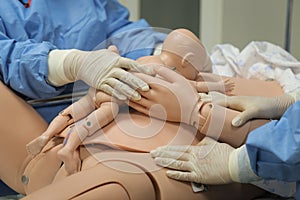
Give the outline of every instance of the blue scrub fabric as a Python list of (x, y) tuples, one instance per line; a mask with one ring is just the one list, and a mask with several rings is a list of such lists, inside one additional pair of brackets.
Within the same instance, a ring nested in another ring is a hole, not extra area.
[[(141, 56), (150, 55), (153, 51), (156, 44), (162, 43), (165, 38), (166, 34), (154, 31), (144, 19), (134, 22), (128, 21), (129, 11), (115, 0), (65, 0), (61, 1), (57, 0), (33, 0), (30, 7), (26, 8), (17, 0), (1, 1), (0, 12), (0, 80), (4, 83), (19, 95), (26, 100), (48, 98), (56, 96), (60, 94), (71, 92), (68, 86), (58, 87), (54, 87), (47, 83), (48, 69), (48, 53), (54, 49), (68, 49), (93, 50), (105, 48), (113, 44), (117, 46), (122, 56), (135, 59)], [(63, 103), (49, 106), (44, 105), (34, 106), (39, 113), (49, 122), (64, 108), (68, 106), (71, 102)]]
[(122, 56), (128, 57), (134, 59), (142, 56), (151, 54), (155, 45), (163, 41), (165, 34), (154, 32), (146, 21), (142, 19), (136, 22), (130, 22), (128, 19), (129, 13), (127, 9), (119, 4), (116, 0), (66, 0), (62, 1), (34, 0), (29, 8), (25, 8), (20, 2), (16, 0), (1, 2), (0, 13), (0, 44), (1, 48), (0, 55), (0, 77), (3, 82), (14, 90), (23, 95), (30, 98), (45, 98), (55, 96), (63, 92), (65, 87), (56, 88), (50, 85), (46, 82), (48, 71), (48, 52), (54, 49), (68, 49), (93, 50), (107, 47), (108, 45), (113, 44), (118, 47)]
[(279, 120), (274, 120), (267, 124), (251, 132), (248, 137), (246, 144), (252, 170), (259, 176), (265, 179), (273, 179), (291, 182), (297, 182), (297, 199), (300, 199), (300, 145), (300, 101), (298, 101), (289, 108)]

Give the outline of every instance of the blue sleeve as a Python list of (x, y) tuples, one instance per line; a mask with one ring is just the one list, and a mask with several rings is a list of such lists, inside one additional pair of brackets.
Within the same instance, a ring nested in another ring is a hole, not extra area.
[(129, 14), (128, 10), (117, 2), (116, 0), (107, 1), (106, 7), (107, 13), (108, 38), (110, 39), (105, 44), (113, 44), (117, 46), (119, 50), (121, 55), (132, 59), (136, 59), (142, 56), (151, 55), (153, 52), (155, 45), (163, 42), (166, 36), (165, 32), (155, 30), (143, 19), (134, 22), (128, 21)]
[(46, 82), (48, 73), (48, 52), (56, 47), (47, 42), (37, 43), (33, 40), (19, 41), (9, 38), (8, 34), (0, 16), (0, 45), (1, 49), (0, 54), (0, 79), (7, 85), (14, 90), (23, 95), (30, 98), (42, 98), (54, 96), (60, 93), (61, 88), (57, 88), (53, 87)]
[(279, 121), (275, 120), (251, 132), (248, 137), (246, 144), (247, 149), (250, 160), (252, 170), (259, 176), (265, 179), (274, 179), (286, 181), (300, 181), (300, 121), (299, 123), (300, 115), (300, 102), (297, 102), (290, 107), (284, 114)]

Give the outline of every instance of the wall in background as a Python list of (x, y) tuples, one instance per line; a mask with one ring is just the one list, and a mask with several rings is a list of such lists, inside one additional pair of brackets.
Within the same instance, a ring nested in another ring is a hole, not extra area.
[(119, 2), (129, 9), (130, 13), (130, 20), (135, 21), (139, 19), (140, 19), (140, 0), (119, 0)]
[(200, 0), (140, 0), (140, 9), (141, 15), (140, 13), (141, 18), (145, 18), (152, 26), (157, 27), (161, 27), (170, 29), (181, 28), (187, 28), (194, 32), (197, 35), (199, 35), (200, 15), (199, 16)]
[[(268, 41), (284, 48), (285, 46), (285, 34), (287, 5), (287, 0), (208, 0), (202, 0), (201, 13), (201, 20), (200, 33), (202, 40), (209, 50), (216, 44), (223, 43), (228, 43), (232, 44), (240, 49), (244, 48), (250, 41)], [(300, 59), (300, 1), (294, 0), (292, 23), (291, 52), (299, 61)]]
[[(232, 44), (242, 50), (250, 41), (268, 41), (284, 48), (285, 44), (285, 30), (286, 22), (287, 0), (189, 0), (185, 1), (181, 0), (118, 0), (122, 3), (131, 11), (130, 20), (136, 20), (140, 18), (145, 18), (153, 27), (163, 27), (171, 29), (182, 27), (188, 28), (198, 35), (209, 51), (214, 45), (219, 44), (228, 43)], [(300, 60), (300, 0), (294, 0), (293, 7), (291, 42), (291, 54)]]

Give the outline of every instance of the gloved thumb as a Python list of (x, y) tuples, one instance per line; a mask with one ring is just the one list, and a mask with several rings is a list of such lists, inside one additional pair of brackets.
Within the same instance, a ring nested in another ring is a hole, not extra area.
[(256, 111), (253, 109), (248, 109), (239, 114), (232, 120), (232, 124), (234, 127), (238, 127), (243, 125), (244, 124), (248, 121), (256, 116)]
[(119, 65), (118, 67), (130, 70), (137, 72), (139, 72), (147, 74), (153, 76), (151, 75), (155, 75), (155, 73), (153, 69), (152, 68), (141, 64), (136, 61), (132, 60), (128, 58), (122, 57), (120, 57), (118, 65)]
[(115, 53), (119, 54), (119, 50), (118, 49), (115, 45), (110, 45), (107, 49)]

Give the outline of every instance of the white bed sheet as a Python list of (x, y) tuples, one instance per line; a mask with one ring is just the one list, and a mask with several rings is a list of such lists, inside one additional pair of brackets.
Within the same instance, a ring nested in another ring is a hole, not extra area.
[(300, 62), (289, 53), (279, 46), (265, 41), (260, 42), (258, 41), (252, 41), (244, 49), (240, 50), (236, 47), (230, 44), (221, 44), (214, 46), (210, 54), (211, 59), (213, 63), (213, 73), (225, 76), (234, 77), (240, 77), (249, 79), (251, 78), (263, 80), (276, 80), (281, 86), (286, 93), (300, 91)]

